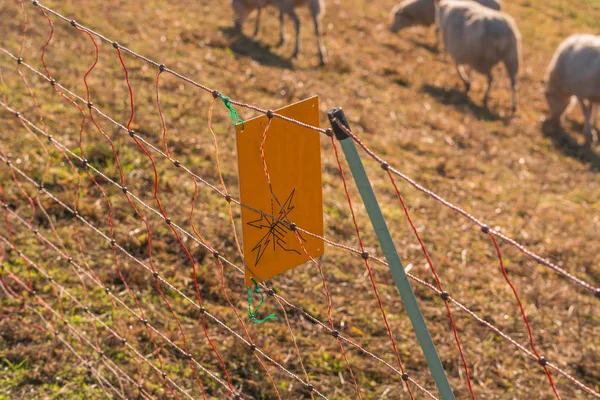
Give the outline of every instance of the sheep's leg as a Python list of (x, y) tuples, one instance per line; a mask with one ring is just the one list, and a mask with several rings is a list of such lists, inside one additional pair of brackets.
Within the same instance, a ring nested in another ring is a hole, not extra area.
[(255, 37), (258, 35), (260, 26), (261, 12), (261, 8), (258, 8), (257, 17), (256, 15), (255, 29), (253, 35)]
[(324, 56), (324, 46), (322, 42), (322, 39), (320, 29), (320, 25), (319, 16), (317, 15), (313, 15), (314, 22), (315, 28), (315, 32), (317, 39), (318, 53), (321, 67), (325, 65)]
[(465, 85), (465, 94), (469, 94), (471, 84), (469, 75), (465, 72), (463, 66), (456, 63), (456, 67), (459, 75), (461, 79)]
[(283, 45), (285, 40), (284, 39), (284, 13), (282, 12), (281, 11), (279, 15), (280, 27), (280, 39), (278, 43), (277, 44), (278, 47)]
[(578, 99), (582, 109), (585, 121), (584, 127), (585, 145), (589, 147), (591, 146), (593, 139), (593, 135), (591, 125), (591, 114), (593, 110), (592, 108), (592, 104), (590, 101), (587, 105), (585, 99)]
[(516, 113), (517, 109), (516, 87), (516, 77), (511, 76), (510, 79), (511, 83), (511, 87), (512, 107), (512, 112), (513, 114)]
[(296, 31), (296, 37), (294, 53), (293, 52), (292, 58), (296, 58), (298, 56), (299, 52), (300, 32), (300, 21), (297, 15), (294, 11), (293, 9), (289, 14), (291, 18), (295, 25)]
[(491, 71), (488, 74), (487, 79), (488, 77), (487, 87), (483, 100), (483, 106), (487, 108), (489, 96), (491, 89), (493, 81), (493, 77)]
[(599, 132), (596, 126), (596, 121), (598, 112), (598, 108), (597, 104), (591, 103), (591, 123), (590, 121), (592, 133), (593, 132), (595, 132), (596, 139), (596, 143), (599, 143)]

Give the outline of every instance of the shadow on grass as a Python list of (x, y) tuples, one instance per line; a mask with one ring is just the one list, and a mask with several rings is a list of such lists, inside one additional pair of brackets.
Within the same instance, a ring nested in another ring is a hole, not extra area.
[(593, 148), (589, 148), (583, 144), (579, 144), (577, 140), (568, 134), (562, 127), (551, 121), (547, 120), (542, 123), (542, 131), (545, 136), (551, 139), (555, 147), (560, 150), (563, 154), (590, 165), (590, 170), (597, 173), (600, 172), (600, 155)]
[(478, 118), (483, 120), (494, 121), (502, 120), (506, 123), (510, 122), (511, 116), (504, 117), (486, 107), (483, 107), (473, 102), (468, 95), (465, 94), (464, 91), (459, 89), (446, 87), (442, 88), (427, 84), (424, 84), (421, 89), (424, 92), (431, 95), (439, 102), (445, 105), (453, 106), (458, 110), (462, 112), (466, 109)]
[(398, 53), (402, 52), (403, 50), (401, 47), (394, 43), (382, 43), (381, 46), (388, 49)]
[(439, 54), (440, 52), (438, 48), (434, 45), (415, 40), (416, 39), (409, 39), (412, 44), (417, 47), (422, 48), (428, 51), (433, 54)]
[(250, 37), (244, 35), (232, 27), (225, 27), (220, 29), (224, 34), (233, 40), (229, 46), (234, 53), (241, 56), (249, 57), (254, 60), (265, 66), (272, 66), (284, 69), (293, 69), (294, 67), (291, 59), (285, 58), (271, 51), (271, 46), (262, 43)]
[(572, 131), (580, 134), (583, 135), (584, 127), (584, 123), (569, 119), (565, 119), (564, 123), (569, 131)]
[(403, 78), (398, 77), (391, 80), (398, 85), (406, 88), (410, 88), (411, 86), (410, 82)]

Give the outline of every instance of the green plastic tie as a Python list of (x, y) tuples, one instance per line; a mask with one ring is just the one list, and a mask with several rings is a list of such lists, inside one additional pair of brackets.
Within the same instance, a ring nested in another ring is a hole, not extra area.
[[(254, 287), (250, 286), (248, 289), (248, 311), (249, 315), (248, 320), (254, 321), (255, 323), (262, 324), (268, 320), (273, 319), (281, 320), (277, 314), (273, 313), (261, 319), (256, 318), (256, 314), (258, 313), (260, 307), (264, 301), (264, 296), (259, 287), (258, 284), (254, 278), (250, 278), (254, 284)], [(251, 304), (252, 300), (253, 291), (261, 295), (261, 299), (258, 305), (253, 312)]]
[(241, 124), (243, 130), (244, 126), (244, 121), (240, 118), (238, 113), (235, 109), (231, 103), (231, 99), (228, 97), (221, 94), (219, 94), (219, 96), (223, 102), (225, 106), (229, 109), (230, 113), (230, 117), (235, 126), (236, 125)]

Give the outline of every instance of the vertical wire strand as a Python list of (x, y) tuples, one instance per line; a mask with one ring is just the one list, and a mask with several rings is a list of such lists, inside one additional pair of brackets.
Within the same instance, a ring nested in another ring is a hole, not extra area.
[[(368, 258), (364, 258), (364, 262), (367, 269), (373, 292), (377, 300), (381, 314), (385, 324), (388, 335), (392, 343), (393, 350), (398, 364), (403, 375), (405, 375), (404, 367), (399, 355), (395, 339), (393, 334), (383, 306), (383, 304), (376, 285), (371, 267)], [(344, 190), (348, 204), (359, 243), (361, 251), (364, 253), (365, 251), (359, 227), (356, 218), (355, 213), (345, 177), (334, 137), (332, 135), (331, 141), (336, 159), (338, 168), (343, 184)], [(408, 379), (403, 379), (411, 399), (414, 400), (414, 396), (410, 387)]]
[[(408, 209), (397, 185), (390, 171), (388, 170), (388, 176), (394, 188), (398, 198), (401, 204), (406, 217), (420, 245), (422, 251), (435, 278), (438, 289), (444, 294), (444, 290), (440, 278), (434, 266), (433, 262), (417, 229), (410, 216)], [(472, 385), (471, 378), (468, 366), (459, 337), (455, 321), (449, 304), (447, 299), (442, 298), (450, 322), (454, 337), (464, 369), (470, 395), (473, 400), (476, 398)]]

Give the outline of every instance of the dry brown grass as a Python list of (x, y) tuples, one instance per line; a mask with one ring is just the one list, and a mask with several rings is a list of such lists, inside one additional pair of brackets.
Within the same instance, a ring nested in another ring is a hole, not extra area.
[[(236, 99), (273, 109), (317, 93), (323, 112), (334, 106), (343, 106), (355, 132), (378, 153), (402, 171), (585, 280), (600, 286), (599, 248), (600, 226), (600, 152), (582, 149), (580, 111), (573, 112), (560, 130), (544, 125), (543, 72), (557, 44), (570, 33), (599, 31), (600, 7), (595, 0), (507, 1), (506, 10), (516, 18), (524, 38), (524, 66), (518, 89), (519, 112), (509, 120), (510, 97), (504, 71), (498, 70), (489, 110), (480, 108), (484, 79), (478, 80), (468, 99), (461, 95), (458, 77), (442, 55), (432, 52), (433, 32), (417, 29), (394, 35), (387, 31), (388, 14), (394, 0), (329, 2), (323, 26), (330, 64), (317, 69), (316, 45), (306, 10), (302, 10), (302, 48), (299, 60), (291, 61), (291, 23), (287, 24), (288, 43), (276, 50), (277, 16), (268, 12), (258, 39), (233, 37), (230, 4), (213, 1), (84, 2), (48, 0), (46, 4), (123, 44)], [(526, 333), (489, 241), (475, 227), (404, 184), (400, 187), (449, 293), (525, 345)], [(502, 246), (507, 267), (526, 307), (541, 353), (589, 386), (600, 392), (600, 317), (597, 299), (506, 246)], [(103, 398), (102, 391), (61, 344), (13, 318), (0, 321), (0, 360), (5, 368), (0, 380), (0, 398)], [(489, 330), (456, 309), (455, 316), (479, 399), (553, 399), (542, 369)], [(337, 329), (392, 363), (394, 359), (361, 259), (329, 247), (322, 261), (332, 293)], [(211, 96), (168, 75), (161, 79), (161, 97), (167, 119), (169, 146), (175, 157), (212, 183), (218, 183), (207, 117)], [(335, 341), (297, 312), (287, 311), (313, 385), (332, 399), (352, 398), (354, 392)], [(126, 316), (115, 312), (102, 292), (83, 287), (71, 269), (43, 249), (30, 233), (18, 228), (15, 239), (24, 252), (57, 275), (57, 280), (89, 303), (92, 310), (116, 328), (133, 323), (127, 334), (130, 342), (148, 355), (153, 351), (144, 328)], [(48, 64), (55, 79), (83, 95), (82, 77), (94, 58), (89, 39), (53, 17), (57, 29), (48, 54)], [(375, 265), (375, 276), (409, 375), (429, 389), (435, 388), (388, 270)], [(365, 161), (402, 258), (414, 274), (431, 283), (431, 274), (405, 220), (393, 189), (377, 164)], [(208, 329), (224, 358), (235, 385), (252, 398), (274, 398), (274, 391), (248, 349), (211, 322)], [(90, 78), (94, 103), (122, 123), (129, 117), (127, 87), (114, 48), (100, 45), (100, 64)], [(329, 141), (322, 139), (326, 237), (358, 247)], [(463, 373), (441, 300), (424, 288), (414, 287), (458, 399), (469, 398)], [(154, 257), (160, 273), (193, 298), (192, 267), (165, 224), (152, 216)], [(316, 267), (307, 264), (270, 282), (279, 293), (325, 322), (327, 309)], [(1, 109), (0, 149), (10, 154), (14, 163), (38, 180), (47, 158), (35, 139), (7, 112)], [(48, 84), (23, 70), (39, 100), (50, 134), (77, 150), (78, 111), (54, 94)], [(153, 95), (156, 70), (126, 56), (136, 98), (135, 129), (160, 145), (160, 123)], [(195, 220), (209, 243), (239, 264), (223, 201), (202, 188)], [(408, 399), (398, 376), (356, 351), (347, 349), (364, 398)], [(152, 204), (150, 163), (125, 134), (102, 121), (102, 126), (115, 140), (130, 190)], [(198, 276), (208, 309), (239, 332), (241, 328), (222, 296), (219, 267), (195, 243), (187, 241), (200, 270)], [(188, 215), (193, 188), (190, 179), (161, 159), (161, 198), (172, 219), (189, 229)], [(128, 283), (139, 293), (149, 319), (181, 345), (174, 323), (157, 294), (151, 278), (121, 256)], [(147, 260), (146, 233), (118, 190), (103, 184), (115, 206), (116, 235), (134, 255)], [(302, 375), (284, 324), (249, 325), (258, 346), (295, 373)], [(223, 372), (208, 348), (196, 313), (174, 293), (167, 293), (182, 320), (195, 357), (221, 377)], [(87, 261), (124, 301), (131, 304), (106, 245), (88, 231), (84, 238)], [(225, 178), (233, 194), (238, 195), (234, 134), (226, 109), (217, 103), (213, 123), (220, 142)], [(136, 366), (102, 328), (96, 333), (85, 313), (64, 299), (65, 317), (108, 349), (107, 354), (137, 379)], [(13, 62), (0, 53), (7, 102), (35, 121), (35, 110)], [(46, 187), (70, 205), (77, 182), (57, 150), (49, 147), (51, 161)], [(41, 70), (40, 54), (50, 29), (40, 12), (26, 2), (30, 23), (23, 54), (26, 61)], [(0, 3), (0, 45), (15, 54), (23, 24), (17, 0)], [(108, 146), (88, 122), (83, 137), (89, 162), (116, 177), (116, 166)], [(86, 178), (80, 213), (106, 231), (106, 212), (97, 189)], [(194, 396), (201, 396), (186, 363), (165, 345), (165, 370)], [(58, 232), (78, 261), (83, 261), (75, 249), (72, 217), (42, 196)], [(31, 213), (5, 167), (1, 167), (0, 182), (16, 211), (28, 218)], [(242, 314), (246, 311), (242, 276), (229, 267), (225, 272), (228, 293)], [(295, 380), (268, 365), (283, 398), (307, 397)], [(380, 253), (354, 186), (350, 186), (369, 252)], [(170, 397), (157, 376), (143, 368), (144, 386), (156, 397)], [(553, 375), (563, 399), (590, 398), (565, 379)], [(40, 296), (57, 308), (52, 288), (34, 273), (33, 278)], [(4, 266), (24, 278), (27, 268), (10, 252)], [(224, 390), (202, 374), (209, 397), (223, 398)], [(57, 240), (39, 210), (34, 221), (51, 240)], [(18, 304), (2, 295), (2, 314), (9, 314)], [(23, 322), (40, 323), (33, 314), (25, 312)], [(271, 299), (263, 309), (279, 311)], [(238, 109), (244, 119), (254, 115), (247, 110)], [(28, 184), (23, 186), (32, 196), (37, 192)], [(126, 386), (128, 396), (135, 396), (135, 389)]]

